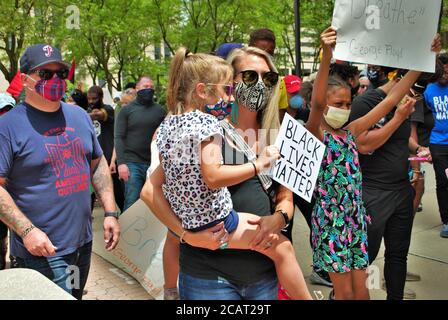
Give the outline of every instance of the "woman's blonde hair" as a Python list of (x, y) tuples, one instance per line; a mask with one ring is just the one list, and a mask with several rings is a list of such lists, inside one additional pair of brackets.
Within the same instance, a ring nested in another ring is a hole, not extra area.
[[(266, 137), (268, 143), (273, 143), (272, 139), (275, 139), (275, 134), (272, 136), (272, 130), (277, 132), (280, 126), (278, 103), (279, 101), (279, 94), (280, 80), (274, 88), (267, 105), (265, 109), (260, 111), (257, 118), (260, 126), (266, 133)], [(266, 52), (255, 47), (247, 47), (239, 49), (233, 49), (227, 60), (233, 67), (235, 77), (237, 76), (237, 72), (240, 71), (240, 65), (243, 58), (247, 56), (254, 55), (259, 57), (265, 60), (270, 70), (271, 71), (278, 72), (270, 57)]]
[[(200, 53), (196, 54), (190, 53), (187, 48), (183, 48), (178, 49), (170, 65), (167, 93), (167, 107), (170, 113), (174, 115), (183, 113), (184, 109), (187, 104), (195, 104), (197, 108), (204, 103), (194, 94), (197, 83), (206, 83), (219, 84), (225, 81), (232, 81), (233, 77), (233, 70), (229, 63), (219, 57)], [(210, 93), (216, 91), (216, 86), (211, 86), (206, 88)]]

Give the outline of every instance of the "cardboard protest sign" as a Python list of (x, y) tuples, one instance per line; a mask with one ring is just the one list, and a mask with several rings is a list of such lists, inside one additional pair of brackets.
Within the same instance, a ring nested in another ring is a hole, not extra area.
[(167, 229), (153, 214), (142, 200), (139, 200), (121, 215), (119, 221), (121, 230), (121, 234), (119, 244), (112, 252), (108, 252), (104, 247), (102, 222), (103, 223), (102, 215), (94, 220), (94, 236), (96, 240), (93, 245), (94, 252), (135, 278), (150, 295), (155, 299), (163, 299), (163, 266), (162, 253), (166, 235)]
[(431, 51), (431, 43), (437, 31), (442, 0), (336, 0), (335, 5), (332, 25), (338, 29), (338, 37), (334, 55), (335, 59), (354, 62), (408, 69), (426, 72), (435, 72), (435, 53)]
[(311, 200), (318, 175), (325, 150), (325, 145), (297, 121), (286, 113), (275, 144), (280, 149), (281, 159), (277, 161), (272, 170), (272, 178), (309, 202), (311, 202)]

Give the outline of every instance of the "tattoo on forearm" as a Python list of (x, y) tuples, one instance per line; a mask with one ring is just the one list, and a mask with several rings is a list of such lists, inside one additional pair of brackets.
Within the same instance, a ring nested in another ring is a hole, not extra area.
[(104, 156), (101, 159), (93, 169), (92, 184), (95, 190), (97, 195), (103, 200), (105, 195), (109, 193), (113, 194), (113, 184), (108, 164)]
[(11, 203), (13, 199), (7, 199), (10, 197), (3, 194), (6, 192), (4, 190), (0, 190), (0, 220), (4, 222), (11, 229), (18, 234), (19, 234), (25, 229), (30, 226), (31, 222), (19, 211), (15, 209), (15, 206)]

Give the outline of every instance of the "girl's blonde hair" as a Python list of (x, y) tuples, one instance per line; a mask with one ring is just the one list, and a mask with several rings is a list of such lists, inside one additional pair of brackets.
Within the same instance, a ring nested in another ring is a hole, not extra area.
[[(257, 119), (261, 128), (266, 135), (265, 138), (267, 143), (272, 143), (280, 126), (278, 103), (279, 101), (279, 96), (280, 78), (277, 84), (271, 94), (268, 104), (264, 110), (259, 111)], [(255, 47), (247, 47), (239, 49), (233, 49), (227, 60), (233, 67), (235, 78), (241, 62), (244, 57), (254, 55), (259, 57), (265, 60), (270, 70), (274, 72), (278, 72), (269, 55), (264, 51)]]
[[(194, 93), (197, 84), (200, 83), (224, 84), (224, 82), (232, 81), (233, 77), (233, 70), (229, 63), (219, 57), (201, 53), (195, 54), (188, 51), (188, 49), (182, 47), (178, 49), (170, 65), (167, 93), (167, 106), (169, 113), (175, 115), (183, 113), (186, 105), (192, 104), (198, 107), (204, 104)], [(216, 86), (211, 86), (206, 89), (210, 93), (216, 92)]]

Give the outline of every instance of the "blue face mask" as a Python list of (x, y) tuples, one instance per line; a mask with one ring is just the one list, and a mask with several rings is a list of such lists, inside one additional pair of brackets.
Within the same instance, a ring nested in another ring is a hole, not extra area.
[(300, 109), (302, 107), (303, 103), (304, 102), (302, 97), (299, 95), (297, 94), (292, 97), (291, 98), (289, 102), (289, 106), (294, 109)]
[(208, 113), (218, 118), (220, 121), (224, 119), (229, 115), (231, 114), (232, 108), (232, 103), (230, 103), (225, 101), (221, 98), (215, 105), (205, 105), (205, 113)]

